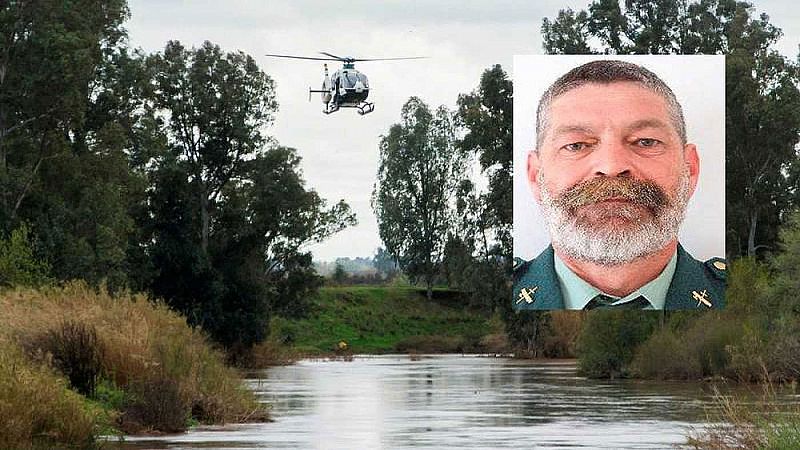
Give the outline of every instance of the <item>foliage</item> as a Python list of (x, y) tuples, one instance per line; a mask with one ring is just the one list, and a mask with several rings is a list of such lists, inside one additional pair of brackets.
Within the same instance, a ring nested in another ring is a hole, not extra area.
[(342, 284), (347, 276), (347, 274), (344, 269), (344, 268), (340, 263), (336, 263), (335, 269), (332, 275), (332, 279), (335, 283), (340, 284)]
[[(487, 255), (491, 254), (505, 256), (511, 254), (512, 198), (512, 163), (513, 87), (512, 82), (500, 65), (496, 65), (482, 73), (478, 89), (472, 93), (459, 95), (458, 102), (458, 117), (462, 126), (468, 131), (458, 145), (462, 151), (477, 155), (483, 173), (489, 180), (488, 191), (480, 196), (477, 202), (463, 204), (459, 216), (472, 212), (476, 217), (473, 222), (471, 238), (480, 241), (481, 254)], [(487, 241), (486, 233), (491, 233), (499, 248), (493, 250)]]
[(772, 385), (767, 384), (761, 399), (755, 401), (739, 396), (723, 395), (716, 391), (715, 400), (717, 413), (708, 420), (709, 424), (700, 430), (691, 430), (685, 448), (712, 450), (754, 449), (777, 450), (792, 449), (800, 447), (800, 410), (795, 406), (788, 409), (780, 402)]
[(126, 433), (135, 433), (150, 429), (172, 433), (186, 431), (191, 414), (190, 403), (179, 381), (162, 372), (155, 371), (147, 374), (145, 378), (133, 382), (129, 385), (130, 399), (123, 408), (124, 413), (122, 425)]
[(0, 231), (7, 232), (27, 221), (36, 237), (43, 258), (52, 264), (53, 275), (60, 279), (83, 277), (96, 284), (107, 278), (111, 286), (125, 284), (124, 263), (131, 223), (125, 199), (136, 190), (122, 150), (123, 140), (112, 121), (94, 121), (95, 99), (108, 87), (97, 76), (110, 61), (111, 56), (124, 40), (125, 34), (120, 24), (129, 16), (125, 0), (102, 1), (88, 0), (69, 2), (47, 0), (36, 2), (5, 2), (0, 8), (0, 23), (3, 31), (0, 37), (0, 186)]
[(93, 444), (96, 427), (101, 425), (96, 411), (87, 407), (78, 395), (68, 389), (65, 382), (44, 365), (35, 363), (25, 357), (17, 346), (5, 336), (0, 336), (0, 418), (0, 448), (9, 449), (18, 449), (72, 447), (88, 448)]
[(78, 322), (67, 320), (54, 329), (48, 330), (30, 344), (29, 352), (34, 351), (52, 360), (52, 365), (69, 380), (71, 388), (85, 396), (93, 396), (97, 383), (102, 375), (103, 345), (98, 338), (96, 330), (93, 326)]
[(229, 350), (233, 359), (267, 336), (270, 313), (299, 317), (307, 312), (307, 299), (322, 282), (313, 271), (310, 254), (301, 251), (304, 245), (320, 241), (356, 221), (343, 200), (329, 208), (315, 191), (306, 189), (300, 174), (300, 158), (293, 149), (273, 145), (268, 148), (269, 139), (261, 135), (261, 129), (271, 122), (275, 108), (273, 81), (256, 66), (252, 58), (241, 53), (223, 54), (219, 47), (207, 42), (201, 48), (188, 50), (176, 41), (170, 41), (162, 54), (152, 56), (147, 60), (155, 75), (154, 106), (169, 120), (164, 124), (169, 148), (161, 157), (152, 176), (154, 187), (150, 194), (152, 243), (150, 251), (156, 272), (151, 285), (153, 292), (186, 315), (190, 324), (201, 326)]
[(579, 371), (585, 375), (594, 378), (616, 378), (630, 375), (629, 366), (634, 357), (634, 352), (637, 347), (646, 341), (655, 328), (659, 321), (661, 312), (651, 311), (607, 310), (599, 310), (588, 315), (578, 340)]
[(45, 284), (50, 281), (48, 275), (51, 269), (48, 263), (39, 260), (34, 256), (33, 245), (27, 226), (23, 225), (13, 231), (7, 239), (0, 238), (0, 286), (36, 286)]
[(382, 137), (380, 145), (380, 163), (372, 199), (372, 206), (377, 217), (380, 236), (390, 254), (395, 256), (401, 268), (413, 282), (422, 281), (427, 288), (428, 298), (432, 297), (432, 289), (443, 256), (446, 237), (453, 224), (452, 203), (463, 172), (463, 160), (455, 145), (455, 131), (450, 112), (443, 106), (432, 113), (427, 105), (416, 97), (411, 97), (402, 108), (400, 124), (392, 125), (387, 135)]
[(548, 54), (583, 54), (592, 53), (589, 48), (587, 32), (589, 26), (587, 13), (583, 11), (576, 13), (570, 8), (564, 10), (560, 10), (556, 19), (551, 21), (550, 19), (544, 17), (541, 31), (544, 41), (543, 45), (545, 50)]
[[(13, 339), (26, 349), (34, 349), (44, 335), (63, 326), (65, 317), (80, 323), (92, 323), (96, 332), (98, 342), (102, 342), (104, 349), (100, 356), (105, 385), (112, 385), (124, 391), (122, 412), (130, 412), (121, 416), (121, 426), (133, 429), (158, 429), (159, 424), (140, 422), (142, 416), (135, 414), (136, 407), (158, 399), (159, 395), (149, 391), (147, 387), (169, 389), (156, 381), (166, 379), (175, 385), (193, 418), (203, 423), (240, 422), (266, 416), (251, 392), (244, 387), (238, 374), (224, 365), (224, 356), (217, 350), (213, 349), (208, 340), (200, 331), (187, 326), (185, 319), (163, 304), (150, 301), (146, 296), (125, 294), (114, 297), (103, 291), (98, 292), (82, 283), (71, 283), (62, 288), (47, 288), (40, 290), (20, 289), (4, 291), (0, 298), (0, 339)], [(182, 423), (185, 429), (186, 420), (184, 416)]]

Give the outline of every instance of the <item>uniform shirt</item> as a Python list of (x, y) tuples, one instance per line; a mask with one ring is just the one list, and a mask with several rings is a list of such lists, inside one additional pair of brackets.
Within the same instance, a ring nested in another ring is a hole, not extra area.
[(666, 302), (667, 293), (677, 265), (677, 251), (659, 275), (654, 279), (625, 297), (619, 297), (605, 293), (584, 280), (576, 274), (556, 255), (554, 259), (554, 267), (559, 283), (563, 297), (565, 309), (582, 310), (594, 298), (600, 293), (614, 299), (614, 306), (632, 301), (641, 296), (647, 299), (650, 305), (644, 309), (650, 309), (663, 310)]
[[(727, 263), (722, 258), (712, 258), (704, 262), (694, 259), (679, 243), (677, 249), (677, 259), (663, 306), (664, 310), (670, 310), (723, 308), (725, 304), (725, 292)], [(534, 259), (527, 261), (520, 260), (515, 263), (512, 284), (512, 304), (515, 310), (543, 310), (566, 309), (561, 286), (555, 267), (555, 257), (553, 247), (549, 246)], [(662, 274), (667, 279), (666, 274)]]

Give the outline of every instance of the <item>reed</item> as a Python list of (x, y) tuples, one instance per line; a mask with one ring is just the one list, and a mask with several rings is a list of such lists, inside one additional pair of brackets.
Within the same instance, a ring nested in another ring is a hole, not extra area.
[[(49, 287), (36, 290), (19, 288), (0, 292), (0, 337), (24, 350), (21, 354), (28, 360), (52, 367), (68, 378), (75, 365), (83, 369), (83, 378), (89, 377), (117, 387), (126, 393), (117, 424), (125, 432), (185, 430), (192, 420), (210, 424), (268, 419), (265, 409), (243, 385), (240, 374), (234, 369), (226, 366), (223, 353), (214, 348), (201, 330), (188, 327), (184, 318), (160, 302), (139, 294), (124, 293), (112, 296), (102, 289), (96, 290), (81, 282), (73, 282), (61, 287)], [(81, 356), (73, 341), (93, 340), (95, 347), (102, 350)], [(86, 370), (88, 359), (97, 358), (97, 374)], [(57, 355), (54, 349), (68, 349), (72, 356)], [(142, 412), (158, 410), (158, 414), (149, 416)]]

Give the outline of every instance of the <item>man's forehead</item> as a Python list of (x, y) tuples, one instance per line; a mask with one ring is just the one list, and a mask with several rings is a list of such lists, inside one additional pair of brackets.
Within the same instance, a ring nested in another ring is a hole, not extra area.
[(572, 88), (553, 97), (549, 105), (550, 109), (567, 104), (571, 106), (580, 105), (588, 105), (591, 98), (593, 103), (633, 102), (654, 103), (666, 109), (667, 103), (663, 96), (637, 82), (629, 81), (606, 83), (588, 82)]
[(590, 83), (577, 87), (553, 99), (547, 111), (549, 131), (567, 132), (572, 131), (588, 131), (597, 126), (597, 121), (608, 121), (612, 119), (627, 128), (662, 127), (671, 127), (669, 110), (666, 100), (658, 94), (634, 82), (617, 82), (608, 84)]

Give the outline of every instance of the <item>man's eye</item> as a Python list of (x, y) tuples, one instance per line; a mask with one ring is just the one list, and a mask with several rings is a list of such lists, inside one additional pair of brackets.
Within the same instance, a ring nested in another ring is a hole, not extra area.
[(588, 144), (582, 142), (578, 142), (576, 143), (571, 143), (566, 145), (562, 147), (563, 149), (568, 151), (569, 152), (578, 152), (587, 148)]
[(644, 148), (652, 147), (656, 146), (660, 141), (650, 138), (642, 138), (636, 140), (636, 144), (641, 147), (646, 147)]

